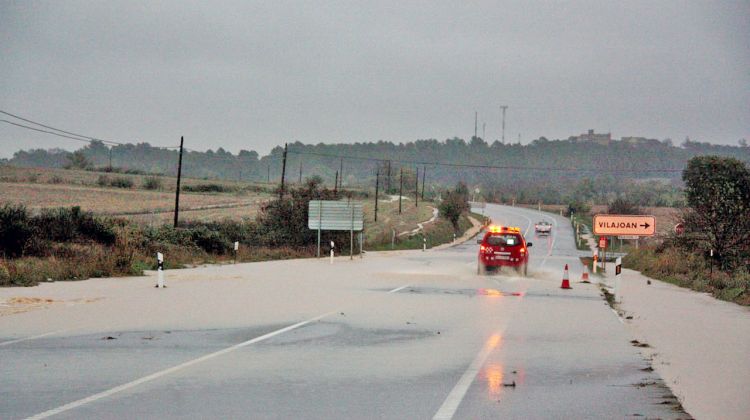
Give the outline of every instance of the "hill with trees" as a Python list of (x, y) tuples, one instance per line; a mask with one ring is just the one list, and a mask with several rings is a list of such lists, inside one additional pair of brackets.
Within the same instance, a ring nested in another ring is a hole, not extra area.
[[(614, 141), (606, 145), (586, 141), (537, 139), (527, 145), (516, 144), (488, 143), (477, 136), (468, 141), (458, 138), (441, 141), (430, 139), (405, 143), (379, 142), (340, 144), (317, 144), (289, 143), (286, 178), (291, 184), (312, 176), (320, 176), (328, 186), (334, 183), (337, 171), (341, 170), (341, 184), (345, 187), (374, 189), (376, 173), (380, 173), (383, 189), (392, 193), (398, 191), (401, 171), (404, 170), (404, 190), (413, 192), (417, 184), (415, 177), (417, 170), (421, 179), (426, 171), (426, 194), (430, 195), (462, 181), (473, 190), (478, 187), (485, 198), (495, 201), (562, 203), (572, 197), (593, 202), (606, 202), (626, 193), (637, 203), (644, 206), (681, 204), (681, 174), (690, 158), (705, 155), (732, 157), (744, 162), (750, 162), (750, 148), (746, 144), (737, 146), (717, 145), (687, 140), (679, 146), (674, 146), (671, 141), (643, 140), (636, 142)], [(178, 151), (173, 148), (158, 148), (145, 143), (110, 146), (94, 141), (73, 153), (57, 149), (20, 151), (1, 163), (19, 166), (47, 167), (84, 166), (103, 169), (111, 166), (124, 170), (171, 175), (176, 174)], [(235, 155), (221, 147), (203, 152), (186, 150), (183, 157), (183, 175), (196, 178), (272, 182), (280, 180), (284, 147), (278, 146), (265, 156), (244, 149)]]

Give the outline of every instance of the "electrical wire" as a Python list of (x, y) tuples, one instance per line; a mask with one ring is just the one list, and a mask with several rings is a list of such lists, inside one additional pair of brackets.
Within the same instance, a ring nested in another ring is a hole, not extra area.
[[(53, 131), (45, 130), (6, 120), (0, 120), (0, 122), (4, 122), (19, 127), (36, 131), (70, 139), (89, 143), (97, 141), (113, 146), (126, 146), (132, 143), (125, 143), (109, 140), (105, 140), (93, 137), (75, 133), (60, 129), (44, 124), (1, 110), (0, 113), (22, 121), (46, 128)], [(160, 149), (172, 149), (179, 148), (179, 146), (167, 146), (169, 147), (151, 146)]]

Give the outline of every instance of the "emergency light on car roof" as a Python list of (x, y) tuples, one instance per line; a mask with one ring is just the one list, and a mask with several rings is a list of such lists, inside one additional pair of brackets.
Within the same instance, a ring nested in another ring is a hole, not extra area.
[(512, 227), (500, 226), (493, 225), (489, 227), (489, 231), (492, 233), (511, 232), (516, 233), (520, 233), (520, 228), (516, 227)]

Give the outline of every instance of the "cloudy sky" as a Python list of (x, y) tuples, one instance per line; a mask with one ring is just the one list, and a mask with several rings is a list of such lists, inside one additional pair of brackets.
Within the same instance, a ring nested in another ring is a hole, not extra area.
[[(506, 139), (527, 143), (536, 137), (565, 138), (592, 128), (615, 135), (697, 140), (733, 144), (742, 137), (750, 139), (750, 2), (680, 1), (500, 2), (371, 1), (367, 2), (270, 1), (262, 2), (138, 2), (18, 1), (0, 0), (0, 109), (66, 130), (124, 142), (147, 141), (156, 145), (176, 145), (181, 134), (192, 149), (252, 149), (263, 153), (286, 141), (318, 142), (407, 141), (422, 138), (471, 137), (474, 129), (474, 110), (479, 112), (479, 135), (485, 122), (487, 140), (500, 139), (500, 105), (508, 105)], [(0, 156), (9, 156), (19, 148), (53, 147), (76, 148), (81, 144), (0, 123)]]

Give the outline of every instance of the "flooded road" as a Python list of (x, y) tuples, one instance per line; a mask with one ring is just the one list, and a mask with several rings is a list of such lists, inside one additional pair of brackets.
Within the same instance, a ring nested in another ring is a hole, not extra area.
[[(669, 391), (632, 344), (626, 329), (600, 296), (597, 285), (578, 283), (582, 272), (569, 220), (520, 208), (488, 205), (484, 211), (498, 224), (518, 226), (533, 246), (528, 278), (512, 274), (476, 275), (477, 245), (472, 241), (442, 250), (369, 253), (363, 259), (301, 260), (219, 266), (167, 271), (167, 289), (154, 289), (155, 277), (148, 277), (45, 284), (33, 289), (0, 289), (0, 300), (18, 296), (53, 300), (44, 307), (0, 317), (0, 418), (212, 418), (636, 418), (685, 418)], [(535, 237), (533, 224), (540, 219), (554, 224), (550, 237)], [(569, 264), (573, 290), (559, 289), (564, 265)]]

